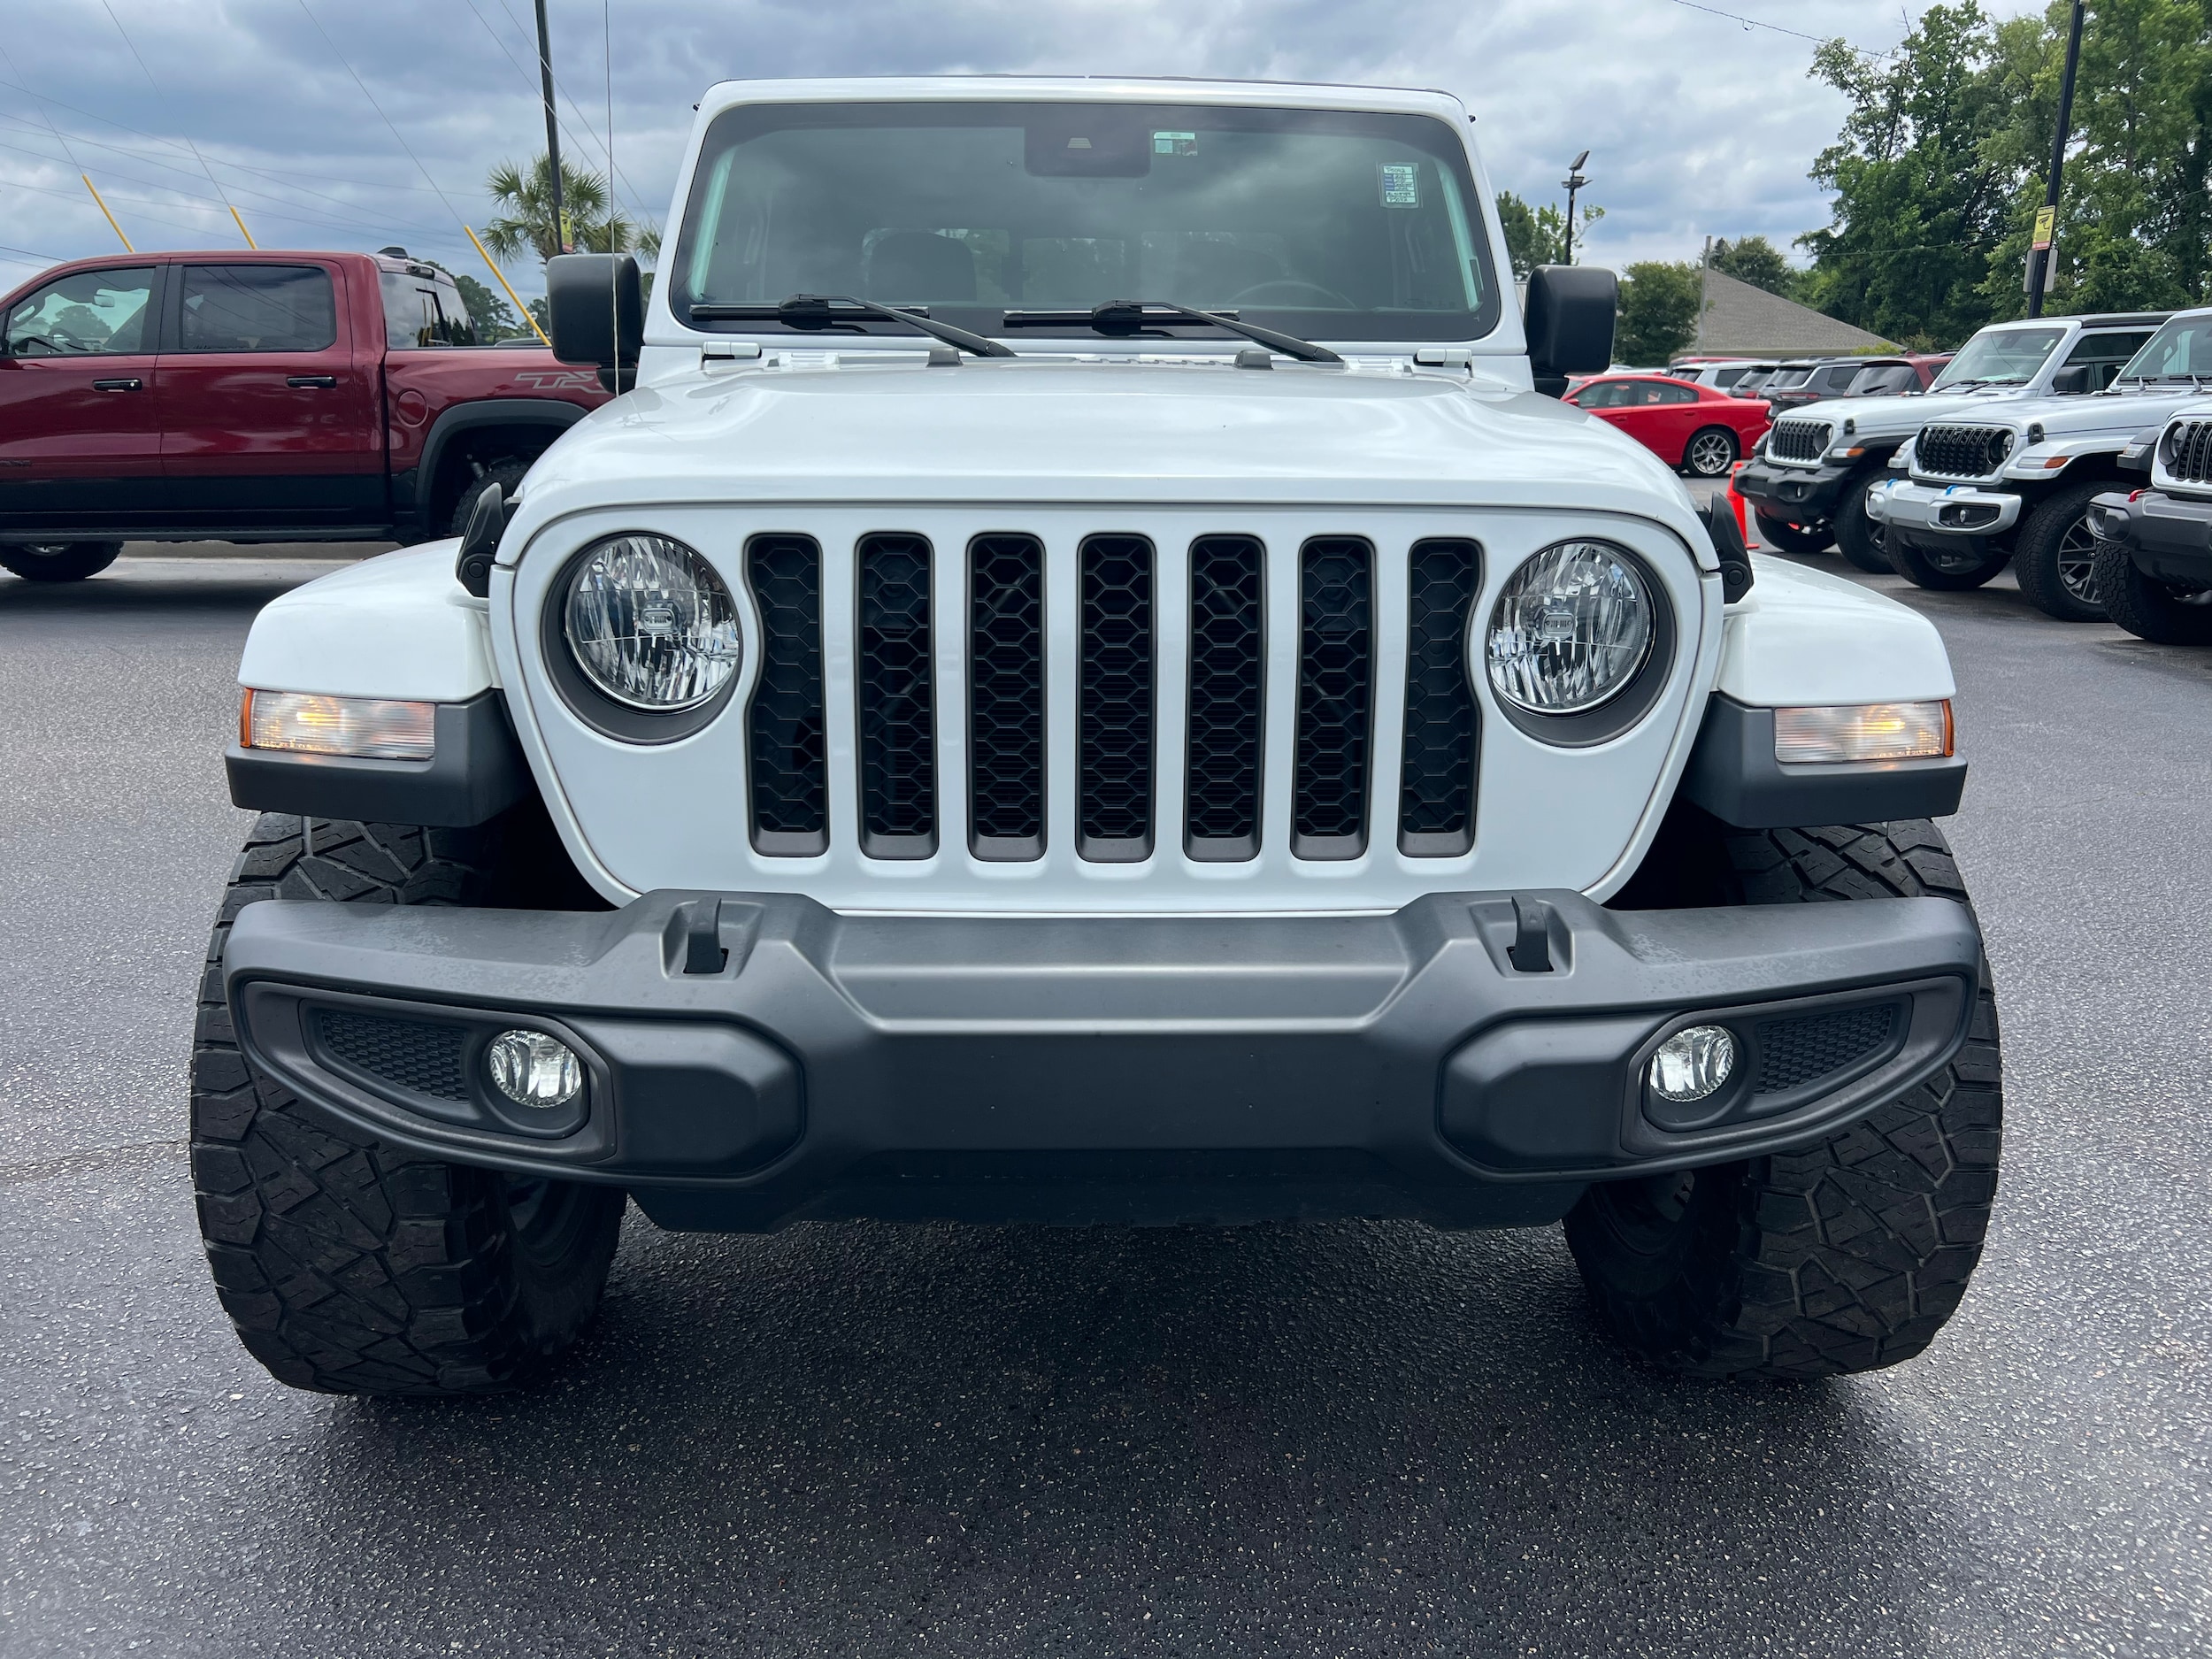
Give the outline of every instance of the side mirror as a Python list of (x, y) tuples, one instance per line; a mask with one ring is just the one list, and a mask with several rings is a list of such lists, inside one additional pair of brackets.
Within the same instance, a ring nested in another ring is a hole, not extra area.
[(643, 290), (636, 259), (627, 255), (573, 254), (556, 256), (546, 263), (549, 334), (555, 356), (563, 362), (597, 367), (602, 385), (611, 391), (627, 391), (634, 384), (642, 335)]
[(1554, 397), (1563, 396), (1568, 375), (1601, 373), (1610, 365), (1617, 303), (1617, 280), (1612, 272), (1598, 267), (1540, 265), (1530, 273), (1524, 319), (1536, 389)]
[(2080, 364), (2060, 368), (2054, 375), (2050, 389), (2053, 396), (2078, 396), (2088, 394), (2097, 389), (2093, 365)]

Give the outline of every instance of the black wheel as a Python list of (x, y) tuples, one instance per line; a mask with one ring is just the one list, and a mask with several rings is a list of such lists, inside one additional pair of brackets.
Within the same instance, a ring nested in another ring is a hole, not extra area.
[(2009, 551), (1962, 538), (1959, 547), (1940, 547), (1932, 550), (1892, 534), (1884, 540), (1894, 572), (1922, 588), (1939, 591), (1965, 591), (1983, 587), (2003, 569), (2010, 557)]
[(2147, 575), (2136, 567), (2124, 547), (2100, 539), (2093, 552), (2095, 588), (2111, 621), (2147, 641), (2170, 645), (2212, 646), (2212, 587), (2194, 587), (2164, 581)]
[(2045, 499), (2031, 511), (2016, 535), (2012, 564), (2021, 589), (2039, 610), (2062, 621), (2093, 622), (2106, 619), (2107, 611), (2097, 592), (2094, 572), (2095, 538), (2087, 521), (2089, 502), (2112, 488), (2108, 480), (2072, 485)]
[(1768, 545), (1787, 553), (1807, 555), (1819, 554), (1833, 544), (1833, 534), (1825, 523), (1817, 522), (1810, 526), (1798, 525), (1770, 517), (1763, 511), (1755, 513), (1759, 537)]
[(489, 467), (464, 485), (444, 534), (457, 537), (465, 533), (478, 497), (490, 486), (496, 484), (501, 487), (506, 498), (511, 501), (530, 465), (528, 461), (510, 461)]
[(1740, 445), (1735, 433), (1724, 427), (1709, 427), (1694, 434), (1685, 447), (1683, 465), (1691, 474), (1702, 478), (1726, 477), (1740, 454)]
[(192, 1069), (191, 1159), (201, 1230), (219, 1297), (247, 1349), (278, 1379), (300, 1388), (335, 1394), (438, 1395), (503, 1391), (535, 1381), (592, 1318), (613, 1256), (626, 1199), (619, 1188), (513, 1178), (387, 1148), (310, 1111), (277, 1082), (252, 1072), (235, 1045), (219, 964), (231, 921), (247, 902), (278, 896), (342, 902), (433, 904), (512, 902), (549, 887), (531, 875), (532, 841), (512, 820), (470, 832), (267, 816), (258, 821), (233, 871), (202, 983)]
[(1867, 497), (1878, 479), (1870, 475), (1848, 486), (1838, 504), (1832, 524), (1834, 542), (1839, 553), (1855, 567), (1868, 573), (1885, 574), (1899, 573), (1901, 568), (1894, 563), (1895, 543), (1866, 512)]
[(77, 541), (42, 543), (19, 543), (0, 545), (0, 565), (29, 581), (65, 582), (84, 580), (110, 566), (119, 555), (123, 545), (120, 541)]
[[(1565, 1221), (1565, 1234), (1604, 1328), (1628, 1347), (1674, 1370), (1712, 1378), (1806, 1379), (1878, 1369), (1920, 1354), (1955, 1312), (1979, 1257), (1996, 1186), (2002, 1113), (1997, 1016), (1985, 964), (1970, 1039), (1946, 1071), (1824, 1142), (1791, 1152), (1642, 1179), (1593, 1185)], [(1735, 902), (1780, 903), (1932, 895), (1969, 902), (1946, 842), (1924, 821), (1763, 832), (1731, 831), (1699, 817), (1678, 844)]]

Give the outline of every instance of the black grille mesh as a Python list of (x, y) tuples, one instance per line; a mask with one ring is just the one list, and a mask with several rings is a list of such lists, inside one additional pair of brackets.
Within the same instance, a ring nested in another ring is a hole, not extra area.
[(461, 1028), (326, 1009), (316, 1013), (316, 1026), (323, 1046), (331, 1056), (370, 1075), (413, 1092), (443, 1100), (465, 1101), (470, 1094), (462, 1061), (467, 1035)]
[(2188, 420), (2176, 423), (2162, 442), (2166, 457), (2165, 469), (2169, 476), (2177, 480), (2191, 482), (2212, 482), (2212, 420)]
[(1792, 1088), (1857, 1061), (1889, 1041), (1898, 1010), (1897, 1004), (1890, 1003), (1762, 1023), (1756, 1029), (1762, 1061), (1755, 1093), (1768, 1094)]
[(1042, 642), (1042, 546), (1034, 536), (994, 534), (976, 538), (970, 546), (971, 754), (970, 792), (971, 831), (979, 856), (1033, 857), (1042, 852), (1044, 819), (1044, 687)]
[(1778, 420), (1773, 424), (1768, 442), (1768, 452), (1770, 457), (1800, 461), (1816, 461), (1824, 454), (1832, 441), (1832, 427), (1828, 422)]
[(1301, 557), (1301, 660), (1293, 813), (1293, 854), (1306, 858), (1356, 857), (1364, 851), (1371, 713), (1372, 548), (1360, 537), (1321, 537), (1305, 542)]
[(862, 851), (875, 857), (925, 857), (935, 849), (936, 826), (931, 629), (931, 548), (926, 539), (910, 534), (877, 534), (863, 538), (859, 549), (859, 709)]
[(749, 714), (751, 828), (755, 846), (763, 852), (790, 855), (820, 853), (827, 847), (823, 673), (820, 637), (821, 559), (818, 545), (809, 536), (765, 534), (753, 538), (748, 546), (747, 573), (762, 626), (761, 669)]
[(1143, 537), (1101, 534), (1086, 538), (1080, 548), (1081, 648), (1079, 737), (1079, 824), (1083, 856), (1110, 860), (1140, 860), (1149, 854), (1153, 809), (1154, 691), (1154, 570), (1152, 544)]
[(1194, 856), (1250, 857), (1258, 850), (1262, 766), (1262, 716), (1264, 675), (1264, 549), (1257, 539), (1239, 534), (1201, 537), (1190, 553), (1191, 639), (1188, 721), (1187, 834)]
[(1415, 856), (1457, 856), (1472, 849), (1478, 715), (1466, 670), (1467, 622), (1478, 581), (1479, 550), (1471, 540), (1438, 539), (1415, 543), (1409, 558), (1409, 652), (1399, 826), (1401, 850)]
[(1972, 426), (1932, 425), (1923, 428), (1914, 442), (1914, 471), (1934, 475), (1978, 479), (1993, 475), (2002, 465), (2013, 445), (2013, 434), (2006, 428)]

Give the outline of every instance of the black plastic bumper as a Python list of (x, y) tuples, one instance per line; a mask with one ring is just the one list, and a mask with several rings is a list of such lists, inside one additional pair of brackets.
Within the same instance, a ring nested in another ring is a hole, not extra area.
[(1824, 465), (1813, 468), (1779, 466), (1764, 460), (1755, 460), (1735, 474), (1734, 486), (1738, 493), (1773, 517), (1791, 522), (1832, 518), (1839, 509), (1843, 496), (1859, 474), (1858, 468)]
[(2158, 580), (2212, 586), (2212, 503), (2188, 500), (2147, 489), (2131, 496), (2125, 491), (2099, 495), (2092, 503), (2090, 518), (2093, 533), (2101, 539), (2117, 542), (2128, 549), (2131, 562), (2146, 574)]
[[(1538, 1224), (1557, 1217), (1591, 1179), (1724, 1161), (1823, 1137), (1932, 1073), (1963, 1041), (1980, 952), (1969, 912), (1939, 899), (1615, 914), (1575, 894), (1433, 895), (1392, 915), (1339, 918), (991, 919), (839, 916), (803, 897), (652, 893), (612, 913), (546, 913), (264, 902), (245, 908), (230, 933), (224, 971), (239, 1039), (255, 1064), (316, 1107), (381, 1139), (457, 1162), (623, 1184), (663, 1225), (752, 1230), (828, 1215), (1055, 1221), (1210, 1221), (1345, 1214), (1418, 1216), (1445, 1225)], [(583, 1055), (589, 1080), (581, 1111), (539, 1126), (499, 1102), (482, 1078), (484, 1045), (511, 1025), (551, 1031)], [(1647, 1102), (1643, 1079), (1651, 1049), (1684, 1023), (1725, 1022), (1746, 1051), (1735, 1082), (1694, 1110)]]

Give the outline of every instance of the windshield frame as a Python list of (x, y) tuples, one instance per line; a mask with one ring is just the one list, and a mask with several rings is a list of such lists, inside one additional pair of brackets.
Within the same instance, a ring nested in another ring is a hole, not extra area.
[[(1990, 326), (1979, 331), (1966, 342), (1926, 389), (1932, 395), (1947, 390), (1954, 384), (2021, 386), (2031, 384), (2080, 331), (2070, 331), (2064, 323), (2023, 322)], [(1992, 380), (1988, 376), (1958, 373), (1961, 365), (1970, 360), (1978, 342), (2009, 334), (2032, 333), (2038, 330), (2050, 330), (2054, 339), (2032, 369), (2017, 380)]]
[[(1105, 90), (1078, 97), (1038, 96), (1010, 87), (1005, 95), (918, 98), (892, 96), (827, 101), (769, 100), (729, 104), (706, 121), (692, 156), (688, 188), (653, 308), (691, 336), (732, 334), (850, 345), (864, 335), (911, 344), (913, 333), (895, 324), (862, 321), (834, 334), (776, 321), (691, 319), (691, 305), (723, 303), (719, 297), (688, 291), (717, 164), (735, 145), (768, 133), (811, 127), (1021, 125), (1025, 118), (1059, 120), (1087, 107), (1144, 111), (1146, 122), (1166, 127), (1232, 125), (1244, 130), (1383, 135), (1413, 144), (1448, 172), (1459, 201), (1445, 196), (1455, 230), (1463, 232), (1474, 260), (1480, 302), (1472, 311), (1360, 311), (1244, 306), (1239, 318), (1310, 342), (1333, 341), (1353, 346), (1474, 342), (1495, 334), (1505, 315), (1490, 208), (1475, 159), (1457, 127), (1433, 110), (1310, 104), (1291, 98), (1279, 104), (1187, 97), (1164, 87), (1157, 96), (1116, 96)], [(1017, 333), (1023, 347), (1079, 344), (1085, 350), (1215, 349), (1223, 342), (1217, 332), (1110, 342), (1087, 327), (1008, 331), (1004, 314), (1039, 309), (1034, 302), (933, 306), (932, 315), (996, 339)], [(1138, 297), (1181, 303), (1188, 296), (1158, 293)]]

